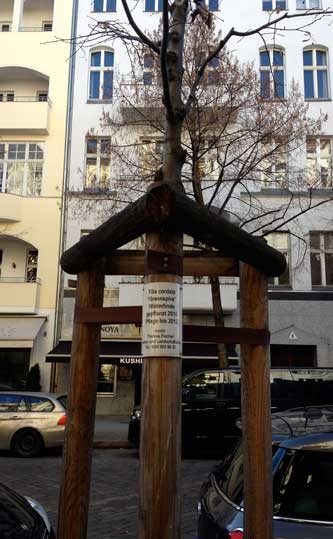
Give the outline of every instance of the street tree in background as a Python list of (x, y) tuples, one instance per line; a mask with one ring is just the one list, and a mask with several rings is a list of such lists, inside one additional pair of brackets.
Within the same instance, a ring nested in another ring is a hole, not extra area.
[[(112, 179), (90, 193), (70, 193), (85, 211), (99, 211), (100, 217), (122, 207), (142, 194), (153, 181), (175, 182), (182, 185), (196, 201), (229, 218), (249, 232), (266, 236), (281, 229), (299, 237), (304, 243), (303, 256), (307, 245), (298, 230), (298, 222), (306, 212), (326, 203), (330, 199), (313, 197), (313, 191), (321, 181), (317, 175), (309, 176), (304, 166), (305, 139), (319, 134), (325, 117), (312, 118), (296, 81), (292, 80), (287, 89), (279, 73), (279, 66), (283, 65), (283, 52), (268, 46), (279, 31), (302, 32), (307, 40), (311, 38), (311, 26), (332, 12), (311, 10), (302, 14), (271, 13), (266, 23), (242, 33), (233, 28), (223, 36), (198, 15), (193, 24), (188, 12), (194, 6), (183, 0), (171, 5), (165, 1), (159, 28), (151, 33), (145, 33), (137, 25), (131, 10), (131, 2), (122, 0), (129, 24), (111, 21), (92, 23), (90, 35), (74, 37), (77, 47), (119, 39), (126, 47), (131, 66), (130, 73), (118, 75), (115, 104), (112, 111), (106, 109), (101, 121), (104, 129), (108, 127), (111, 138)], [(262, 53), (267, 71), (261, 79), (252, 63), (241, 63), (227, 48), (235, 37), (243, 39), (254, 34), (260, 35), (263, 43)], [(210, 277), (215, 324), (223, 327), (223, 311), (218, 278)], [(269, 201), (258, 195), (271, 188), (283, 191), (283, 199)], [(227, 366), (227, 360), (224, 345), (219, 345), (219, 366)], [(288, 30), (288, 21), (293, 20), (292, 26)], [(209, 247), (199, 245), (204, 250)]]
[[(166, 5), (159, 27), (155, 32), (145, 34), (137, 27), (126, 0), (123, 5), (134, 34), (128, 32), (128, 27), (118, 22), (106, 22), (93, 24), (90, 35), (76, 38), (78, 47), (85, 39), (88, 43), (119, 39), (125, 43), (131, 66), (130, 73), (119, 75), (117, 80), (115, 107), (104, 112), (102, 123), (104, 128), (109, 127), (111, 138), (112, 179), (106, 183), (106, 189), (100, 186), (97, 195), (99, 201), (106, 199), (109, 212), (111, 200), (114, 208), (118, 208), (141, 195), (152, 181), (175, 181), (182, 184), (189, 195), (215, 212), (224, 214), (250, 232), (267, 236), (292, 224), (292, 234), (297, 235), (298, 221), (307, 212), (329, 200), (313, 198), (313, 189), (318, 187), (319, 177), (309, 178), (302, 157), (306, 138), (317, 135), (325, 118), (310, 116), (297, 83), (293, 79), (287, 89), (278, 69), (283, 63), (283, 52), (275, 48), (274, 55), (267, 44), (286, 20), (301, 16), (285, 14), (272, 17), (262, 27), (244, 32), (233, 29), (224, 37), (199, 16), (193, 24), (188, 20), (188, 3), (180, 2), (171, 7)], [(262, 53), (266, 65), (265, 76), (260, 79), (252, 63), (240, 63), (234, 54), (228, 51), (227, 45), (233, 36), (244, 37), (255, 33), (261, 34), (263, 41)], [(223, 326), (223, 312), (218, 278), (210, 277), (215, 325)], [(307, 21), (292, 29), (310, 35), (309, 17), (312, 24), (329, 13), (312, 11), (303, 15)], [(284, 195), (283, 200), (268, 202), (260, 196), (264, 189), (281, 189)], [(227, 366), (227, 360), (223, 344), (219, 346), (219, 366)], [(95, 197), (90, 197), (90, 205), (97, 206)], [(79, 200), (86, 199), (88, 195), (80, 193)]]

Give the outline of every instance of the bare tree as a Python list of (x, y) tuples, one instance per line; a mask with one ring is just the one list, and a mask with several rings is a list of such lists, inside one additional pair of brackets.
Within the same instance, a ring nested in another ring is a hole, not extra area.
[[(159, 29), (150, 34), (143, 32), (137, 25), (127, 0), (121, 0), (128, 20), (128, 25), (110, 21), (93, 23), (89, 35), (75, 37), (77, 47), (118, 39), (126, 46), (130, 60), (131, 72), (118, 78), (115, 112), (106, 111), (102, 120), (104, 125), (110, 127), (114, 179), (111, 191), (98, 188), (94, 193), (100, 201), (103, 197), (117, 207), (130, 201), (146, 190), (148, 184), (153, 181), (164, 181), (179, 184), (200, 203), (228, 216), (250, 232), (265, 235), (287, 227), (313, 208), (326, 202), (327, 198), (320, 200), (312, 198), (316, 180), (309, 185), (301, 154), (305, 138), (319, 134), (324, 117), (313, 119), (309, 114), (296, 81), (291, 81), (287, 94), (277, 87), (271, 63), (266, 88), (260, 85), (259, 77), (251, 63), (242, 64), (226, 48), (233, 38), (243, 39), (254, 34), (260, 35), (269, 59), (267, 42), (274, 42), (279, 31), (301, 32), (309, 39), (312, 24), (331, 14), (328, 10), (291, 14), (287, 12), (270, 14), (265, 24), (241, 33), (232, 27), (223, 37), (198, 16), (194, 24), (187, 24), (189, 5), (188, 0), (179, 0), (171, 5), (165, 0)], [(215, 324), (223, 326), (223, 312), (218, 278), (210, 278)], [(271, 187), (283, 190), (285, 195), (283, 201), (268, 203), (255, 193)], [(227, 362), (224, 346), (219, 346), (220, 365), (225, 366)], [(296, 156), (291, 164), (288, 160), (289, 155)]]

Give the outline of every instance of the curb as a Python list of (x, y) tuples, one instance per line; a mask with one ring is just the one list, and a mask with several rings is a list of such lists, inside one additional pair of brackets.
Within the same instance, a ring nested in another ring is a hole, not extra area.
[(94, 441), (93, 446), (94, 448), (99, 449), (136, 449), (135, 446), (126, 440), (112, 440), (108, 441)]

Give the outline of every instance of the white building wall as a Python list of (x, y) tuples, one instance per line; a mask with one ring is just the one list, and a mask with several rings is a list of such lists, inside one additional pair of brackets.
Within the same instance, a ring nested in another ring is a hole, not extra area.
[[(88, 103), (89, 51), (86, 47), (78, 51), (76, 57), (73, 104), (72, 127), (72, 143), (68, 183), (70, 189), (79, 190), (83, 187), (85, 159), (85, 139), (88, 134), (109, 136), (111, 132), (100, 125), (103, 112), (117, 111), (117, 100), (112, 104)], [(276, 35), (265, 32), (265, 41), (268, 46), (274, 44), (285, 48), (286, 74), (287, 86), (295, 79), (303, 93), (303, 48), (310, 45), (327, 47), (329, 63), (328, 67), (330, 96), (333, 92), (333, 72), (332, 67), (333, 57), (332, 26), (328, 18), (323, 18), (308, 28), (310, 34), (306, 39), (304, 33), (292, 31), (282, 30)], [(328, 230), (333, 229), (331, 205), (324, 205), (300, 218), (297, 226), (289, 223), (288, 227), (296, 234), (291, 239), (292, 290), (296, 292), (311, 292), (310, 256), (308, 248), (304, 254), (304, 243), (301, 238), (308, 240), (309, 230)], [(259, 26), (267, 20), (268, 14), (262, 11), (262, 0), (242, 1), (220, 0), (220, 11), (214, 13), (214, 22), (224, 37), (231, 27), (242, 32)], [(86, 35), (94, 20), (113, 20), (126, 21), (120, 1), (117, 0), (117, 13), (93, 13), (91, 10), (92, 0), (78, 0), (78, 17), (77, 36)], [(229, 49), (243, 62), (252, 62), (255, 68), (259, 69), (259, 50), (264, 44), (262, 37), (255, 35), (244, 38), (234, 37), (229, 43)], [(92, 211), (84, 217), (80, 218), (69, 202), (69, 216), (65, 241), (66, 249), (78, 240), (82, 229), (89, 229), (98, 225), (101, 217)], [(322, 135), (333, 136), (333, 113), (331, 96), (329, 100), (309, 101), (309, 112), (315, 117), (322, 113), (328, 115), (323, 127)], [(126, 76), (129, 72), (130, 68), (125, 49), (121, 43), (104, 41), (103, 45), (110, 46), (114, 51), (114, 62), (115, 84), (120, 75)], [(157, 27), (160, 17), (159, 13), (148, 13), (144, 11), (144, 0), (129, 3), (136, 6), (132, 11), (139, 28), (151, 30)], [(285, 202), (285, 196), (267, 196), (267, 204), (279, 204)], [(293, 28), (310, 20), (304, 18), (282, 23), (288, 28)], [(275, 328), (283, 327), (283, 320), (279, 320), (279, 309), (273, 311), (273, 324)], [(289, 0), (289, 10), (295, 12), (296, 0)], [(298, 156), (305, 168), (305, 152), (300, 151)], [(322, 0), (322, 9), (330, 8), (330, 0)], [(325, 349), (321, 357), (330, 357), (329, 362), (333, 363), (333, 359)], [(118, 277), (108, 282), (110, 286), (117, 286)], [(258, 195), (264, 201), (265, 194)], [(326, 302), (325, 307), (331, 304)]]

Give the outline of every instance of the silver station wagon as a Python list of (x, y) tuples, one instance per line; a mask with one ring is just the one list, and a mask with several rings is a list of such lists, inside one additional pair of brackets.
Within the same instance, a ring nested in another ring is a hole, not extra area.
[(33, 457), (37, 456), (42, 452), (44, 448), (61, 446), (63, 444), (66, 419), (66, 408), (67, 400), (66, 395), (59, 395), (50, 393), (5, 391), (7, 392), (0, 392), (0, 449), (7, 450), (11, 450), (16, 456), (23, 457)]

